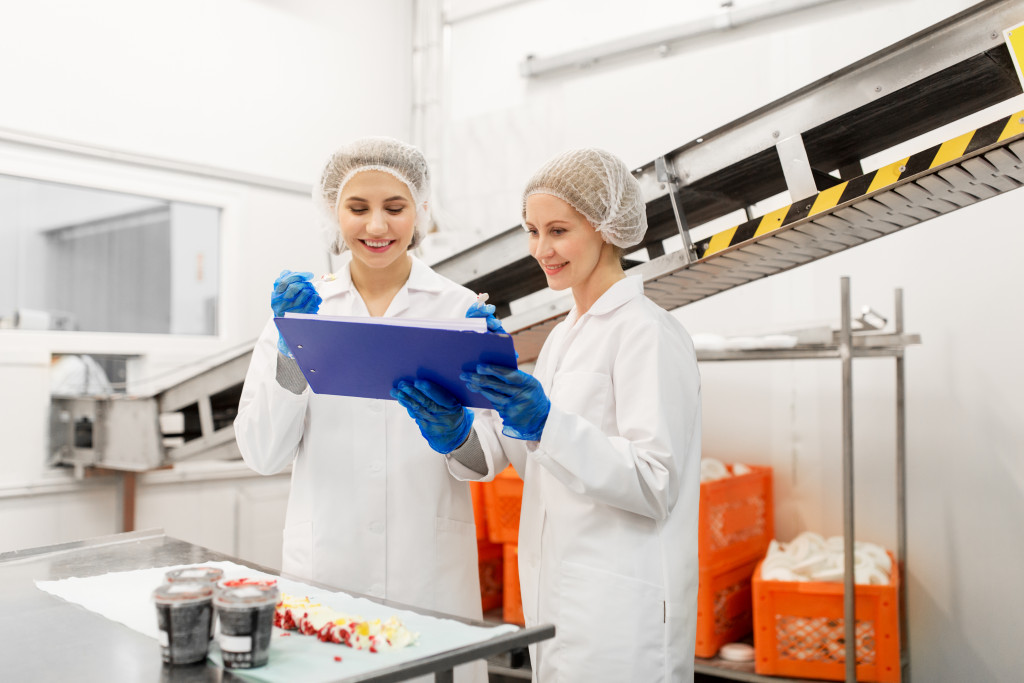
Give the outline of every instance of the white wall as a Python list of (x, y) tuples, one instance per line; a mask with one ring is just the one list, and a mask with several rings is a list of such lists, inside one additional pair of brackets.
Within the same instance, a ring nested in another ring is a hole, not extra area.
[(185, 0), (171, 4), (110, 0), (82, 3), (71, 0), (43, 0), (31, 3), (6, 3), (0, 23), (0, 63), (18, 66), (0, 70), (0, 92), (5, 93), (1, 127), (308, 183), (332, 146), (362, 134), (407, 132), (411, 17), (409, 0), (334, 3), (326, 0)]
[[(329, 0), (191, 0), (170, 4), (109, 0), (8, 3), (0, 12), (0, 77), (0, 172), (221, 207), (220, 260), (205, 271), (219, 282), (220, 305), (217, 336), (168, 336), (0, 331), (0, 550), (59, 542), (118, 531), (116, 478), (76, 483), (67, 471), (46, 468), (50, 353), (137, 354), (128, 390), (144, 394), (175, 383), (211, 357), (228, 354), (254, 339), (267, 318), (270, 285), (283, 267), (324, 273), (329, 263), (313, 223), (308, 190), (286, 188), (312, 184), (325, 158), (340, 143), (369, 133), (409, 138), (412, 28), (411, 0), (336, 3)], [(260, 478), (223, 466), (221, 472), (191, 469), (179, 474), (155, 473), (140, 477), (137, 527), (162, 527), (178, 537), (273, 566), (278, 565), (287, 476)], [(122, 158), (139, 156), (208, 167), (211, 173), (190, 173), (124, 162)], [(267, 177), (284, 190), (216, 178), (220, 170)], [(53, 148), (52, 140), (94, 150), (76, 154)], [(24, 144), (27, 136), (44, 144)]]
[[(676, 313), (692, 333), (755, 334), (839, 321), (839, 277), (851, 276), (854, 311), (867, 304), (891, 316), (894, 288), (904, 288), (907, 330), (922, 335), (924, 344), (907, 352), (909, 568), (910, 636), (913, 679), (920, 681), (1016, 680), (1024, 666), (1024, 651), (1015, 644), (1016, 617), (1024, 608), (1024, 590), (1013, 574), (1024, 561), (1024, 393), (1024, 364), (1015, 342), (1024, 332), (1017, 286), (1024, 192), (1012, 192), (880, 240), (682, 308)], [(586, 70), (532, 79), (519, 76), (518, 65), (528, 53), (543, 57), (687, 20), (717, 10), (718, 1), (635, 0), (628, 4), (579, 0), (539, 0), (507, 4), (485, 14), (459, 19), (474, 3), (454, 0), (447, 29), (445, 145), (438, 170), (440, 197), (461, 245), (517, 224), (521, 188), (540, 162), (573, 146), (601, 146), (637, 166), (973, 4), (968, 0), (839, 1), (796, 15), (682, 44), (665, 57), (644, 54)], [(774, 467), (777, 535), (783, 541), (806, 529), (838, 535), (842, 528), (840, 367), (837, 361), (779, 361), (737, 364), (702, 364), (705, 454)], [(865, 358), (854, 363), (857, 536), (895, 549), (895, 420), (894, 361)], [(1020, 98), (917, 142), (915, 152), (1023, 108)], [(889, 158), (868, 160), (866, 170), (903, 157), (893, 152)]]

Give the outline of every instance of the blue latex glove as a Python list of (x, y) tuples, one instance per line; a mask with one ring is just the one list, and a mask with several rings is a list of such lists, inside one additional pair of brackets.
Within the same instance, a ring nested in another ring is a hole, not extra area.
[(399, 402), (416, 422), (422, 434), (432, 449), (443, 454), (450, 453), (464, 443), (470, 432), (475, 415), (462, 405), (457, 398), (441, 386), (427, 380), (418, 379), (412, 382), (401, 379), (389, 393)]
[(475, 373), (461, 373), (460, 377), (471, 391), (481, 394), (491, 402), (503, 421), (503, 434), (515, 438), (525, 440), (540, 440), (550, 409), (550, 403), (539, 381), (531, 375), (516, 369), (492, 364), (479, 364)]
[(486, 304), (481, 301), (475, 301), (469, 308), (466, 313), (466, 318), (486, 318), (488, 332), (507, 334), (500, 322), (494, 315), (496, 309), (494, 305)]
[[(311, 281), (313, 274), (309, 272), (296, 272), (284, 269), (275, 281), (271, 299), (271, 306), (276, 317), (283, 316), (285, 312), (314, 313), (318, 312), (322, 299), (315, 289)], [(294, 358), (283, 337), (279, 336), (278, 348), (281, 353), (289, 357)]]

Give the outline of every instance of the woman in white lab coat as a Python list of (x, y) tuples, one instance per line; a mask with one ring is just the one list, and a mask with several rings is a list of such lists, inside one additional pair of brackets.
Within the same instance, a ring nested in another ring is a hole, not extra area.
[[(511, 462), (525, 482), (519, 532), (519, 574), (526, 624), (555, 623), (556, 638), (530, 647), (535, 680), (547, 683), (558, 681), (621, 682), (692, 681), (698, 584), (697, 531), (701, 422), (699, 374), (691, 339), (677, 319), (645, 297), (640, 277), (626, 277), (620, 265), (623, 248), (639, 243), (646, 229), (645, 207), (638, 183), (619, 159), (601, 150), (586, 149), (559, 156), (539, 170), (523, 194), (523, 217), (532, 256), (540, 263), (553, 290), (572, 289), (575, 306), (547, 338), (532, 375), (508, 368), (481, 366), (463, 379), (495, 404), (500, 420), (480, 415), (467, 441), (449, 456), (452, 472), (467, 479), (488, 479)], [(402, 403), (423, 422), (444, 407), (407, 386)]]
[[(468, 484), (449, 475), (444, 459), (426, 444), (414, 421), (393, 401), (312, 394), (271, 318), (257, 341), (243, 388), (234, 432), (245, 463), (260, 474), (274, 474), (292, 465), (292, 481), (285, 520), (282, 572), (358, 593), (473, 619), (482, 619), (473, 510)], [(331, 156), (313, 193), (334, 253), (342, 255), (340, 270), (313, 283), (310, 274), (285, 271), (275, 284), (272, 305), (276, 316), (289, 311), (351, 316), (463, 318), (475, 294), (436, 273), (409, 253), (428, 221), (429, 178), (426, 162), (419, 149), (387, 137), (358, 140)], [(478, 663), (472, 679), (457, 670), (457, 680), (486, 681), (486, 666)], [(373, 364), (374, 358), (338, 358), (338, 364)], [(393, 349), (380, 349), (381, 354), (403, 353)]]

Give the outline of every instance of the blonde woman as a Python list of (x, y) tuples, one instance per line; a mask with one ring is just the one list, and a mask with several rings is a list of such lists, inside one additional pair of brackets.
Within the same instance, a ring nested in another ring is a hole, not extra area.
[[(257, 342), (243, 388), (235, 430), (243, 459), (255, 471), (270, 475), (292, 465), (292, 481), (285, 522), (282, 570), (293, 576), (413, 606), (474, 619), (482, 619), (473, 510), (468, 484), (453, 477), (400, 406), (392, 401), (313, 394), (271, 319)], [(289, 311), (338, 315), (461, 319), (476, 295), (436, 273), (409, 252), (428, 226), (429, 175), (425, 158), (417, 148), (389, 138), (366, 138), (354, 142), (331, 155), (314, 190), (314, 201), (321, 215), (331, 249), (342, 257), (340, 270), (314, 283), (311, 274), (284, 271), (275, 283), (270, 304), (276, 316)], [(486, 681), (486, 666), (480, 662), (455, 670), (457, 681)], [(339, 358), (339, 364), (373, 364), (375, 358)], [(380, 349), (381, 354), (401, 353), (402, 349)]]
[[(511, 462), (524, 481), (519, 537), (519, 571), (526, 624), (554, 623), (556, 638), (530, 647), (534, 681), (557, 681), (693, 681), (698, 576), (697, 541), (701, 425), (700, 380), (692, 341), (678, 320), (644, 296), (642, 279), (626, 276), (620, 264), (624, 248), (640, 243), (648, 224), (639, 185), (621, 160), (603, 150), (583, 149), (560, 155), (541, 168), (524, 189), (522, 210), (531, 253), (554, 290), (571, 290), (575, 306), (546, 339), (533, 373), (486, 364), (463, 376), (469, 388), (486, 396), (497, 409), (490, 419), (482, 412), (466, 441), (449, 456), (451, 472), (465, 479), (489, 479)], [(397, 387), (401, 402), (421, 424), (431, 424), (461, 408), (435, 387), (418, 382)], [(494, 313), (475, 306), (472, 315)]]

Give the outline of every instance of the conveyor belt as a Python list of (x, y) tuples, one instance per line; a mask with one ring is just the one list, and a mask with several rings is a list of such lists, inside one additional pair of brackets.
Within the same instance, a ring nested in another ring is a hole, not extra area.
[[(681, 235), (687, 243), (692, 229), (756, 205), (788, 190), (790, 197), (807, 196), (863, 174), (861, 161), (1022, 93), (1013, 57), (1003, 40), (1003, 30), (1024, 22), (1024, 4), (1017, 0), (986, 0), (701, 136), (684, 142), (677, 148), (635, 170), (646, 200), (649, 229), (642, 243), (626, 251), (628, 260), (634, 251), (645, 251), (650, 259), (666, 253), (664, 240)], [(511, 303), (546, 287), (544, 275), (527, 254), (522, 229), (516, 225), (434, 265), (436, 271), (476, 291), (487, 291), (501, 318), (509, 317)], [(789, 175), (795, 171), (805, 182), (791, 184)], [(795, 156), (806, 155), (802, 163), (794, 163)]]
[[(1002, 31), (1024, 23), (1024, 4), (1017, 0), (986, 0), (682, 146), (634, 171), (646, 198), (649, 228), (642, 243), (626, 251), (627, 269), (644, 277), (648, 296), (670, 310), (724, 290), (805, 264), (1017, 187), (1024, 182), (1021, 114), (1000, 120), (867, 174), (861, 161), (1021, 94), (1018, 66), (1024, 49), (1008, 50)], [(506, 329), (512, 331), (522, 361), (532, 361), (551, 328), (562, 319), (570, 306), (565, 299), (510, 316), (512, 303), (547, 287), (543, 273), (527, 254), (522, 229), (517, 225), (433, 266), (438, 272), (476, 291), (487, 291)], [(742, 210), (750, 218), (750, 208), (786, 192), (806, 198), (702, 240), (691, 236), (694, 229)], [(666, 254), (666, 239), (682, 237), (683, 249)], [(647, 262), (629, 261), (638, 250), (646, 250)]]
[[(739, 285), (775, 274), (884, 236), (1024, 185), (1024, 110), (872, 172), (860, 176), (715, 235), (694, 245), (700, 260), (689, 263), (683, 251), (667, 254), (630, 269), (629, 273), (643, 275), (646, 295), (669, 311)], [(508, 318), (504, 326), (512, 332), (521, 361), (534, 360), (550, 329), (566, 315), (567, 307), (552, 306)]]

